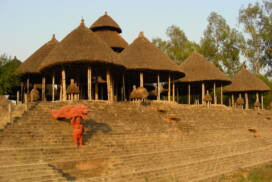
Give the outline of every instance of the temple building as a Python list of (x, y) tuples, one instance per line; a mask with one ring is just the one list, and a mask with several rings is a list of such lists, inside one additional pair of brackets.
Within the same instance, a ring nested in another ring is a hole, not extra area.
[[(26, 60), (18, 70), (18, 73), (22, 75), (21, 93), (25, 95), (22, 100), (30, 100), (31, 96), (31, 89), (34, 89), (34, 83), (41, 91), (41, 101), (54, 101), (58, 100), (62, 101), (71, 100), (100, 100), (119, 101), (129, 99), (128, 96), (132, 89), (133, 85), (137, 85), (138, 87), (142, 87), (144, 82), (159, 85), (161, 81), (171, 80), (183, 77), (184, 74), (171, 59), (162, 53), (160, 49), (147, 40), (142, 34), (130, 45), (126, 42), (120, 34), (122, 31), (120, 26), (106, 13), (96, 20), (89, 28), (85, 26), (84, 20), (82, 19), (79, 26), (69, 33), (64, 39), (59, 42), (53, 37), (51, 41), (45, 44)], [(137, 75), (139, 85), (135, 83), (135, 74)]]

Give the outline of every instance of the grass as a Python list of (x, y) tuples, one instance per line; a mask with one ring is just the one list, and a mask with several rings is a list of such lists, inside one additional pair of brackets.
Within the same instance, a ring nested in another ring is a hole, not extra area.
[(223, 176), (217, 181), (220, 182), (272, 182), (272, 163), (268, 163), (270, 164), (263, 165), (256, 168), (245, 171), (241, 171), (234, 174), (230, 176)]

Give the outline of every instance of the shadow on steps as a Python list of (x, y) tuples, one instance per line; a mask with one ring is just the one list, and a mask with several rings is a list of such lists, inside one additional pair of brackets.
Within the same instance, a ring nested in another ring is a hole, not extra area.
[[(99, 123), (92, 119), (87, 119), (89, 120), (85, 120), (82, 122), (84, 126), (84, 131), (85, 129), (83, 136), (83, 143), (88, 143), (92, 137), (94, 135), (98, 132), (101, 131), (99, 132), (107, 133), (112, 131), (112, 129), (108, 124), (104, 123)], [(66, 122), (70, 124), (70, 120), (68, 119), (58, 119), (58, 121)], [(72, 128), (72, 125), (71, 126)]]

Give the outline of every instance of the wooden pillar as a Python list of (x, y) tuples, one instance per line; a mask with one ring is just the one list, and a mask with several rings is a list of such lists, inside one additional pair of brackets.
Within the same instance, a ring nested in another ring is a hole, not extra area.
[(62, 101), (66, 101), (67, 100), (66, 87), (66, 74), (64, 68), (62, 71)]
[(19, 90), (17, 90), (16, 97), (16, 104), (19, 104), (20, 96)]
[(96, 77), (95, 88), (95, 100), (98, 100), (99, 99), (98, 90), (98, 76)]
[(90, 66), (89, 65), (87, 72), (87, 83), (88, 81), (87, 86), (88, 87), (87, 90), (88, 88), (87, 92), (88, 100), (92, 100), (92, 70)]
[(160, 100), (160, 76), (158, 73), (157, 78), (157, 100)]
[(122, 83), (123, 81), (123, 101), (127, 100), (126, 99), (126, 92), (125, 79), (125, 74), (123, 74)]
[(21, 100), (23, 104), (24, 98), (24, 86), (23, 82), (20, 83), (21, 87)]
[(110, 81), (111, 83), (110, 78), (110, 73), (108, 69), (106, 72), (107, 89), (108, 102), (109, 101), (111, 101), (111, 86), (109, 85), (111, 85)]
[(214, 104), (217, 104), (217, 100), (216, 91), (216, 83), (215, 81), (213, 86), (214, 98)]
[(30, 84), (30, 80), (28, 75), (27, 80), (27, 95), (29, 92)]
[(205, 94), (205, 84), (206, 83), (202, 82), (202, 97), (201, 101), (202, 99), (202, 104), (206, 103), (204, 102)]
[(234, 101), (235, 103), (234, 98), (234, 94), (232, 94), (231, 97), (231, 106), (234, 107)]
[(42, 101), (46, 101), (45, 91), (46, 87), (46, 80), (44, 75), (42, 78)]
[(191, 104), (191, 86), (189, 82), (188, 87), (188, 104)]
[(168, 81), (168, 101), (171, 101), (170, 97), (171, 95), (171, 78), (169, 74)]
[(260, 93), (256, 92), (256, 101), (259, 102), (260, 101), (259, 98), (259, 94)]
[(248, 94), (249, 93), (245, 92), (245, 109), (249, 109), (249, 105)]
[(176, 100), (178, 104), (179, 102), (179, 90), (180, 90), (177, 86), (176, 91), (176, 97), (177, 95)]
[(114, 87), (115, 89), (114, 85), (115, 85), (112, 74), (110, 72), (110, 83), (111, 97), (111, 101), (114, 101), (115, 95), (115, 93), (114, 90), (115, 92)]
[(143, 72), (140, 72), (140, 87), (144, 87), (144, 77)]
[(172, 101), (175, 102), (175, 84), (173, 80), (172, 87)]
[(55, 87), (54, 89), (55, 83), (55, 76), (53, 73), (52, 78), (52, 101), (56, 100), (55, 99)]
[(223, 87), (221, 82), (220, 89), (220, 104), (223, 104)]
[(263, 111), (264, 107), (264, 100), (263, 93), (261, 93), (261, 108)]

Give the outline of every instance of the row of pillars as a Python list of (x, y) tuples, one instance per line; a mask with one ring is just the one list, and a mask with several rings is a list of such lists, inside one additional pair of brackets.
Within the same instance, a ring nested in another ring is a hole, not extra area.
[[(203, 81), (201, 84), (201, 88), (202, 92), (201, 95), (202, 105), (205, 101), (204, 102), (205, 94), (205, 84)], [(214, 104), (217, 104), (216, 86), (216, 84), (214, 81), (213, 88), (213, 100)], [(188, 104), (191, 104), (191, 85), (192, 84), (188, 83)], [(223, 104), (223, 87), (221, 83), (220, 88), (220, 104)]]
[[(245, 103), (245, 109), (249, 109), (249, 102), (248, 93), (246, 92), (244, 93)], [(230, 102), (230, 106), (235, 107), (235, 103), (234, 94), (231, 94)], [(261, 109), (264, 109), (264, 98), (262, 93), (261, 96)], [(257, 91), (256, 94), (256, 102), (259, 102), (260, 101), (259, 97), (259, 93)], [(240, 94), (241, 96), (241, 93)]]

